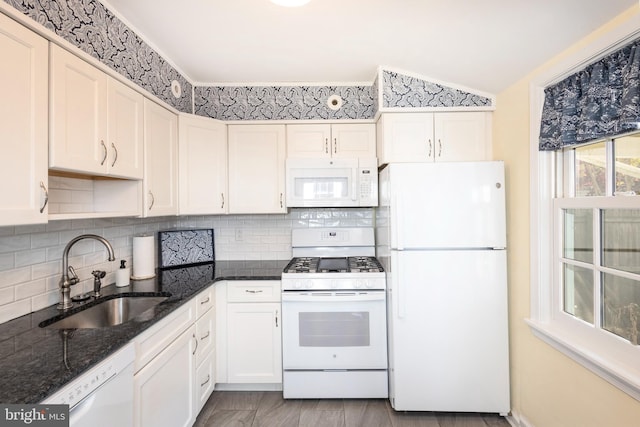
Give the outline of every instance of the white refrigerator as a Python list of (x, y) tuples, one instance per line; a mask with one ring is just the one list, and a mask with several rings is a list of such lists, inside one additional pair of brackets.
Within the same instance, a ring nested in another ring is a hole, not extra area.
[(506, 240), (504, 162), (488, 162), (388, 164), (380, 173), (380, 206), (376, 212), (377, 256), (387, 271), (388, 314), (389, 376), (390, 398), (393, 408), (398, 411), (488, 412), (506, 415), (510, 410), (507, 289), (506, 276)]

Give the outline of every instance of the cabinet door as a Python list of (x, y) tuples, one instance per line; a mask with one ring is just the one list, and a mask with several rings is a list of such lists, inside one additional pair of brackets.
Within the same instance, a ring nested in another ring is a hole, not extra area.
[(432, 113), (390, 113), (382, 115), (378, 123), (378, 148), (377, 153), (380, 165), (395, 162), (431, 162), (434, 158), (434, 129)]
[(230, 125), (228, 129), (229, 135), (229, 213), (286, 213), (284, 190), (285, 186), (285, 125)]
[(372, 158), (376, 157), (376, 130), (374, 124), (334, 124), (332, 127), (332, 145), (332, 157), (363, 158)]
[(224, 123), (212, 119), (186, 114), (180, 114), (179, 122), (179, 214), (218, 214), (227, 212), (227, 131)]
[(434, 113), (435, 143), (435, 161), (482, 161), (491, 159), (490, 125), (488, 121), (491, 113), (481, 112), (456, 112), (452, 113)]
[(195, 326), (191, 326), (162, 352), (134, 376), (134, 414), (136, 427), (190, 427), (195, 420), (195, 412), (196, 406), (194, 398), (196, 388), (195, 379)]
[(51, 43), (50, 116), (49, 166), (52, 169), (89, 173), (103, 175), (107, 173), (108, 156), (106, 118), (107, 110), (107, 79), (106, 74), (74, 55)]
[(278, 383), (282, 381), (280, 303), (232, 303), (227, 305), (227, 327), (230, 332), (227, 338), (228, 372), (228, 383)]
[(286, 129), (287, 157), (304, 158), (316, 158), (331, 157), (331, 148), (332, 144), (331, 135), (331, 126), (327, 124), (314, 124), (310, 125), (287, 125)]
[(143, 105), (144, 97), (139, 93), (114, 79), (109, 78), (107, 83), (108, 89), (108, 137), (107, 146), (109, 153), (107, 161), (109, 175), (125, 178), (136, 179), (143, 179)]
[(199, 412), (205, 404), (213, 391), (215, 386), (215, 355), (213, 351), (208, 353), (203, 362), (198, 367), (196, 374), (196, 412)]
[(3, 166), (0, 170), (0, 193), (2, 197), (0, 204), (0, 226), (9, 225), (41, 223), (47, 222), (46, 191), (48, 183), (47, 162), (48, 100), (48, 45), (46, 40), (0, 13), (0, 51), (3, 55), (3, 63), (0, 69), (0, 90), (3, 100), (0, 104), (0, 149), (3, 154)]
[(144, 157), (145, 161), (144, 172), (144, 206), (143, 210), (144, 216), (160, 216), (177, 214), (177, 116), (154, 102), (144, 99)]

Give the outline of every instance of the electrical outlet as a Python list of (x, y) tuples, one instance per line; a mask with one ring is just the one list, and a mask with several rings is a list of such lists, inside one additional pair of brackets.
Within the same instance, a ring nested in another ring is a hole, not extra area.
[(235, 234), (235, 240), (238, 241), (243, 241), (244, 239), (243, 230), (241, 229), (236, 229)]

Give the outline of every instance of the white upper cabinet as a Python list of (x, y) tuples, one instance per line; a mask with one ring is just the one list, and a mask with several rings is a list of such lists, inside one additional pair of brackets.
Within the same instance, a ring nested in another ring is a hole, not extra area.
[(60, 47), (51, 44), (50, 115), (49, 165), (50, 169), (100, 175), (110, 175), (124, 178), (141, 179), (143, 175), (142, 106), (142, 95), (108, 76), (102, 71)]
[(177, 184), (178, 153), (177, 134), (177, 115), (154, 102), (144, 99), (144, 148), (145, 156), (143, 190), (143, 216), (153, 216), (176, 215), (178, 211)]
[(229, 199), (229, 213), (286, 213), (285, 198), (285, 125), (228, 125)]
[(311, 124), (307, 125), (287, 125), (287, 157), (326, 158), (334, 157), (351, 158), (371, 158), (376, 157), (376, 130), (374, 124)]
[(0, 69), (0, 90), (3, 95), (0, 104), (0, 148), (3, 154), (4, 162), (0, 172), (0, 193), (2, 197), (0, 204), (0, 226), (9, 225), (41, 223), (47, 222), (47, 195), (48, 177), (47, 173), (48, 89), (48, 44), (46, 40), (4, 15), (0, 14), (0, 51), (3, 57)]
[(395, 162), (469, 161), (491, 160), (491, 113), (485, 112), (452, 112), (450, 113), (388, 113), (382, 114), (377, 124), (377, 150), (379, 165)]
[(107, 163), (107, 171), (109, 175), (127, 178), (139, 179), (143, 178), (144, 153), (143, 148), (143, 105), (144, 97), (139, 93), (125, 85), (113, 79), (109, 78), (107, 82), (108, 94), (108, 134), (107, 145), (109, 156)]
[(227, 183), (227, 126), (222, 122), (208, 118), (187, 114), (179, 114), (179, 214), (217, 214), (226, 213), (228, 206)]
[(49, 167), (53, 169), (98, 174), (105, 173), (108, 163), (108, 146), (106, 121), (107, 107), (107, 78), (104, 73), (86, 62), (56, 45), (51, 44), (50, 116)]

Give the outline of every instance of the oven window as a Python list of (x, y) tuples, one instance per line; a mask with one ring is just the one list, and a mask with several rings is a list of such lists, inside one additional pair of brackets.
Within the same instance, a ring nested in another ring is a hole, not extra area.
[(303, 312), (299, 313), (299, 345), (303, 347), (339, 347), (370, 346), (370, 341), (369, 312)]

